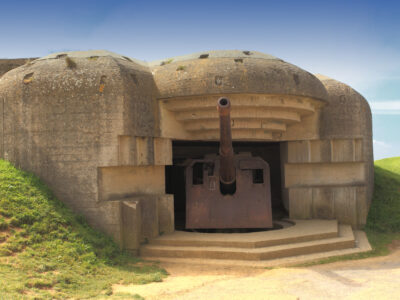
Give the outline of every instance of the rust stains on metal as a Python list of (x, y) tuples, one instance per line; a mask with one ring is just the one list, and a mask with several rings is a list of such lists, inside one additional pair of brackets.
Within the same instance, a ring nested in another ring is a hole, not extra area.
[(220, 98), (217, 103), (217, 108), (219, 113), (220, 127), (220, 146), (219, 151), (221, 168), (220, 166), (220, 177), (219, 177), (221, 184), (229, 190), (233, 188), (231, 187), (235, 182), (236, 176), (236, 172), (234, 164), (234, 154), (232, 144), (231, 123), (230, 119), (230, 115), (231, 105), (229, 99), (225, 98)]
[(220, 120), (220, 144), (219, 155), (213, 154), (207, 155), (202, 159), (192, 159), (187, 161), (185, 178), (186, 182), (186, 228), (198, 229), (205, 228), (269, 228), (273, 227), (272, 219), (270, 177), (269, 164), (258, 157), (252, 157), (250, 153), (240, 153), (235, 155), (232, 146), (230, 111), (230, 101), (226, 98), (220, 98), (217, 103)]

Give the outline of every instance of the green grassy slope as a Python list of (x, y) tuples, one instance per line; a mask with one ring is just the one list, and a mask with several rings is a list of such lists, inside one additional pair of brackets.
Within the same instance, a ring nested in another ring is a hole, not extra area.
[(368, 218), (367, 227), (369, 229), (382, 232), (400, 232), (400, 157), (396, 157), (375, 161), (375, 188), (373, 200)]
[(89, 227), (82, 218), (75, 215), (51, 194), (48, 188), (35, 176), (17, 169), (7, 162), (0, 160), (0, 299), (7, 298), (67, 298), (105, 297), (111, 294), (111, 285), (118, 282), (133, 283), (145, 283), (153, 281), (161, 281), (166, 272), (154, 266), (142, 263), (119, 250), (118, 246), (105, 236)]
[(376, 254), (385, 254), (389, 252), (386, 245), (394, 239), (400, 239), (400, 157), (394, 157), (375, 161), (375, 182), (373, 200), (370, 209), (365, 230)]

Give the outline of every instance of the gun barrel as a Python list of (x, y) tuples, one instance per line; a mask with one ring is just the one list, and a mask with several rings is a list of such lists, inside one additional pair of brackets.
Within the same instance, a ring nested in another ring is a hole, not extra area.
[(220, 180), (222, 184), (227, 185), (231, 185), (235, 183), (236, 177), (236, 170), (234, 164), (234, 154), (232, 144), (231, 126), (230, 113), (231, 106), (230, 102), (228, 98), (220, 98), (217, 103), (217, 108), (219, 113), (220, 125), (220, 146), (219, 150), (220, 158)]

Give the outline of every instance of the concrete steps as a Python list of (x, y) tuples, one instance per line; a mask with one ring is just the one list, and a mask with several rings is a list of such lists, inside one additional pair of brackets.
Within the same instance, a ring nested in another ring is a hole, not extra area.
[(295, 226), (291, 226), (283, 229), (249, 233), (200, 233), (194, 232), (176, 231), (172, 234), (161, 236), (151, 241), (151, 245), (175, 246), (188, 247), (186, 246), (199, 247), (208, 247), (212, 246), (217, 247), (242, 248), (255, 248), (272, 246), (296, 243), (338, 237), (338, 224), (336, 220), (296, 220)]
[(249, 233), (234, 233), (230, 234), (210, 233), (176, 232), (170, 235), (162, 236), (141, 247), (140, 252), (141, 256), (146, 259), (169, 260), (183, 260), (214, 261), (261, 262), (279, 260), (295, 257), (307, 258), (310, 254), (320, 258), (323, 253), (336, 253), (341, 251), (345, 254), (356, 252), (356, 240), (350, 225), (338, 225), (336, 220), (295, 220), (294, 226), (278, 230)]

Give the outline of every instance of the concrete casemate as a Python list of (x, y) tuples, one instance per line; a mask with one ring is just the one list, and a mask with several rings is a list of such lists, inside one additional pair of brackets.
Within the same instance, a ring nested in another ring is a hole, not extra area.
[(53, 190), (57, 197), (78, 213), (84, 215), (91, 225), (111, 236), (124, 248), (137, 252), (141, 244), (162, 234), (172, 233), (175, 229), (177, 199), (181, 192), (169, 193), (167, 185), (175, 180), (173, 168), (180, 159), (194, 157), (201, 147), (211, 147), (219, 138), (219, 125), (216, 102), (219, 97), (228, 97), (232, 104), (232, 138), (239, 146), (250, 151), (254, 145), (271, 167), (271, 185), (274, 201), (286, 209), (291, 219), (336, 219), (339, 223), (361, 228), (365, 225), (373, 190), (373, 161), (371, 112), (367, 101), (357, 92), (345, 84), (321, 75), (315, 75), (273, 56), (253, 51), (208, 51), (149, 63), (102, 50), (56, 53), (34, 60), (0, 60), (0, 157), (10, 161), (22, 169), (35, 173)]

